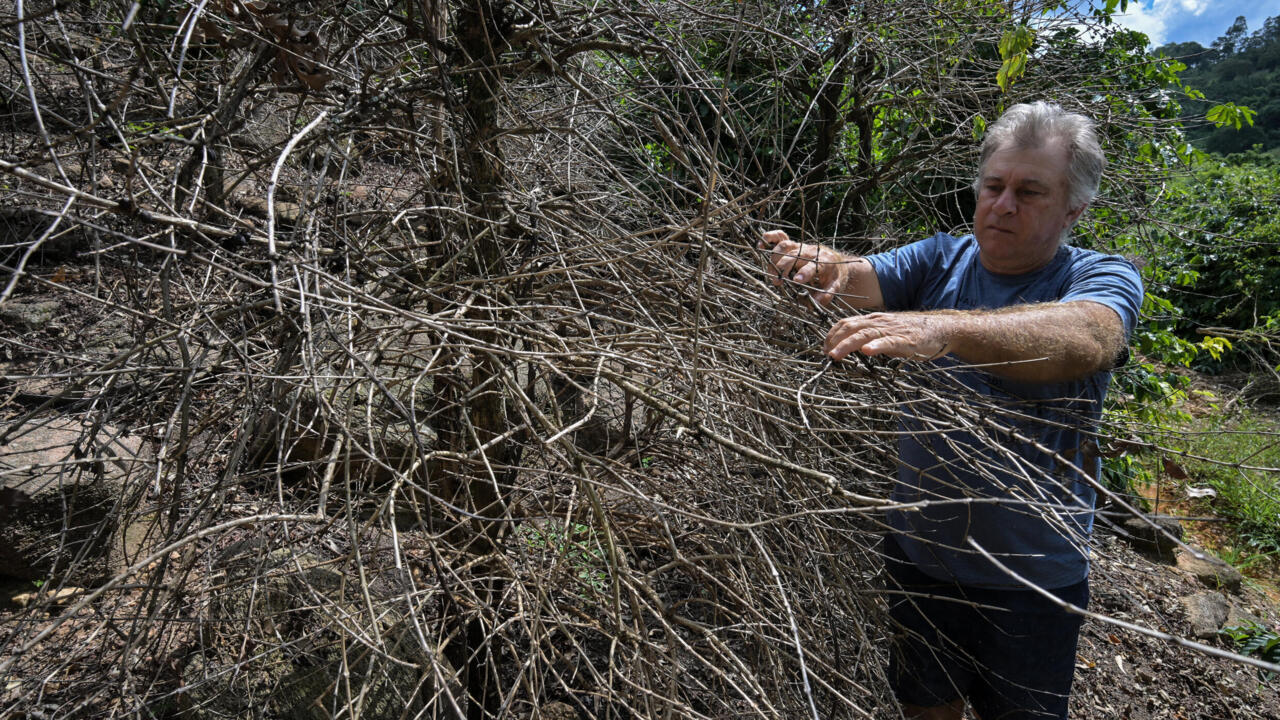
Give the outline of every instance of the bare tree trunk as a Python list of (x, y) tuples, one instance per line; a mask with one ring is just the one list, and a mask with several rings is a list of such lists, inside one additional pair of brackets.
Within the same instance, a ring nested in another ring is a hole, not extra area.
[[(505, 0), (476, 0), (465, 3), (456, 11), (456, 36), (464, 61), (473, 70), (466, 75), (466, 92), (459, 137), (466, 177), (462, 190), (471, 217), (482, 219), (479, 223), (464, 219), (461, 226), (464, 241), (472, 246), (469, 271), (479, 278), (492, 278), (500, 272), (504, 261), (502, 238), (504, 168), (501, 148), (498, 141), (498, 109), (503, 83), (499, 62), (506, 40), (502, 27), (507, 8)], [(472, 356), (472, 372), (467, 397), (459, 398), (457, 422), (459, 448), (483, 454), (483, 462), (473, 466), (462, 480), (465, 505), (473, 513), (471, 551), (478, 555), (491, 555), (498, 549), (505, 511), (498, 483), (509, 453), (508, 443), (495, 440), (507, 430), (506, 409), (498, 376), (502, 372), (501, 361), (494, 353), (478, 350)], [(468, 720), (480, 720), (487, 714), (496, 714), (500, 701), (497, 655), (479, 616), (473, 614), (464, 627), (459, 666), (465, 667), (463, 681), (469, 692)], [(496, 563), (478, 562), (474, 577), (484, 578), (476, 588), (481, 606), (496, 607), (502, 595), (502, 583)], [(502, 341), (494, 331), (479, 331), (475, 337), (483, 345), (492, 346)], [(490, 311), (468, 310), (468, 314), (479, 315)]]
[[(822, 199), (831, 167), (831, 159), (845, 125), (841, 107), (854, 62), (851, 53), (853, 34), (851, 26), (846, 23), (829, 50), (822, 57), (822, 62), (815, 67), (814, 79), (817, 83), (813, 101), (816, 107), (818, 131), (811, 168), (802, 179), (804, 209), (802, 234), (807, 237), (821, 232)], [(843, 15), (847, 13), (851, 2), (844, 0), (835, 4)], [(820, 70), (828, 62), (833, 63), (829, 73), (821, 74)]]

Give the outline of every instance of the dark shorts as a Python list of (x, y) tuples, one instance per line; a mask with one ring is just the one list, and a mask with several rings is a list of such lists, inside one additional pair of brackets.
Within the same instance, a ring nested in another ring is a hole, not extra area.
[[(895, 540), (886, 537), (884, 544), (889, 606), (894, 635), (889, 671), (896, 696), (901, 703), (927, 707), (943, 705), (964, 696), (982, 720), (1067, 719), (1068, 702), (1074, 671), (1081, 616), (1066, 611), (1034, 591), (964, 587), (930, 578), (909, 562)], [(1088, 606), (1088, 580), (1050, 592), (1081, 609)]]

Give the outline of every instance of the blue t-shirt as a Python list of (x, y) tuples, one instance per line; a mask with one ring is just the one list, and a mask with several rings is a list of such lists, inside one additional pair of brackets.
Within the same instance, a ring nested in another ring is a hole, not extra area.
[[(966, 418), (923, 397), (904, 404), (907, 412), (900, 428), (898, 482), (892, 495), (894, 503), (919, 503), (908, 509), (890, 511), (888, 519), (904, 552), (926, 575), (963, 584), (990, 587), (1023, 587), (966, 543), (969, 537), (1021, 576), (1047, 589), (1081, 582), (1088, 574), (1087, 538), (1092, 526), (1095, 492), (1082, 475), (1097, 479), (1101, 459), (1081, 449), (1099, 417), (1111, 373), (1102, 371), (1075, 381), (1044, 384), (1025, 383), (962, 366), (954, 357), (944, 357), (936, 364), (956, 369), (934, 375), (930, 395), (951, 395), (976, 413)], [(977, 240), (971, 235), (959, 238), (940, 233), (931, 238), (867, 258), (877, 274), (886, 308), (891, 311), (955, 309), (992, 309), (1022, 304), (1087, 300), (1112, 308), (1123, 322), (1127, 338), (1135, 326), (1144, 291), (1138, 272), (1128, 260), (1064, 245), (1046, 267), (1020, 276), (989, 273), (979, 261)]]

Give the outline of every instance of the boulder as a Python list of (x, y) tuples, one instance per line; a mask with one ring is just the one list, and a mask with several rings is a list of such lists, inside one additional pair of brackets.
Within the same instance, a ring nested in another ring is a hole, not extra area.
[[(233, 543), (215, 560), (217, 593), (211, 595), (201, 613), (201, 646), (181, 671), (185, 690), (180, 700), (182, 717), (195, 719), (264, 717), (321, 720), (345, 714), (369, 718), (419, 717), (434, 696), (432, 664), (444, 662), (421, 645), (402, 598), (404, 578), (368, 576), (369, 586), (363, 589), (330, 560), (286, 547), (272, 547), (261, 536)], [(378, 637), (377, 650), (369, 649), (366, 632)], [(371, 617), (366, 602), (374, 604), (376, 615)]]
[(10, 300), (0, 305), (0, 322), (18, 331), (39, 331), (49, 324), (62, 310), (62, 304), (54, 298), (34, 299), (19, 301)]
[(1199, 639), (1210, 639), (1216, 636), (1226, 621), (1229, 613), (1229, 604), (1225, 596), (1218, 592), (1210, 591), (1205, 591), (1180, 599), (1188, 620), (1191, 625), (1193, 636)]
[(580, 715), (576, 709), (567, 703), (559, 701), (552, 701), (541, 706), (537, 715), (542, 720), (579, 720)]
[(87, 249), (87, 240), (83, 227), (72, 221), (64, 220), (51, 234), (45, 235), (55, 219), (56, 213), (32, 207), (0, 207), (0, 243), (6, 250), (0, 253), (0, 260), (11, 266), (15, 266), (28, 248), (43, 237), (38, 249), (29, 259), (29, 263), (39, 264), (59, 261)]
[(1207, 587), (1217, 590), (1223, 590), (1233, 593), (1239, 593), (1244, 576), (1236, 569), (1202, 549), (1195, 548), (1203, 557), (1198, 559), (1194, 554), (1184, 550), (1178, 553), (1176, 563), (1178, 568), (1189, 573)]
[(25, 580), (94, 585), (112, 576), (141, 553), (138, 543), (146, 530), (123, 520), (125, 482), (149, 464), (139, 438), (126, 436), (115, 427), (86, 425), (72, 418), (47, 418), (7, 427), (0, 435), (0, 527), (0, 575)]
[(1184, 535), (1182, 525), (1177, 518), (1165, 515), (1145, 515), (1147, 516), (1129, 518), (1120, 525), (1121, 536), (1137, 550), (1160, 557), (1172, 558)]
[(1265, 627), (1266, 623), (1261, 618), (1238, 605), (1232, 604), (1229, 609), (1227, 617), (1223, 626), (1256, 626)]

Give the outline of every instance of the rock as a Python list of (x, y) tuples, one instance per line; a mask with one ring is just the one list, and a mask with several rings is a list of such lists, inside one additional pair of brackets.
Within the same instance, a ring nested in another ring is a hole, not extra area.
[(386, 205), (390, 207), (399, 208), (413, 203), (415, 199), (419, 197), (420, 190), (412, 188), (395, 188), (386, 194), (385, 201)]
[(296, 131), (290, 123), (290, 113), (280, 105), (272, 101), (265, 101), (250, 111), (250, 117), (241, 130), (231, 135), (232, 142), (255, 152), (270, 151), (278, 152), (291, 138)]
[(296, 203), (277, 201), (275, 204), (276, 218), (278, 222), (290, 225), (296, 225), (301, 217), (301, 206)]
[[(271, 404), (255, 421), (255, 444), (250, 447), (246, 461), (251, 466), (273, 471), (277, 462), (283, 458), (284, 481), (291, 485), (307, 485), (307, 479), (330, 474), (380, 502), (379, 492), (401, 482), (401, 495), (415, 496), (412, 486), (428, 484), (428, 467), (420, 459), (439, 444), (435, 432), (424, 422), (413, 424), (405, 421), (392, 402), (364, 381), (320, 387), (321, 397), (311, 388), (282, 388), (279, 401)], [(382, 386), (394, 393), (401, 406), (429, 407), (431, 382), (416, 384), (386, 377)], [(345, 503), (342, 493), (330, 493), (330, 502)]]
[[(276, 222), (282, 225), (295, 225), (301, 216), (301, 207), (297, 204), (277, 200), (274, 204)], [(265, 196), (245, 195), (236, 198), (236, 202), (245, 210), (265, 219), (268, 213), (268, 206)]]
[(65, 587), (47, 591), (41, 590), (14, 595), (9, 600), (19, 608), (24, 608), (45, 603), (65, 606), (85, 592), (84, 588)]
[(1229, 609), (1227, 617), (1223, 626), (1261, 626), (1265, 627), (1265, 621), (1236, 604), (1232, 604)]
[(1199, 639), (1210, 639), (1216, 636), (1228, 618), (1229, 606), (1227, 599), (1220, 592), (1206, 591), (1180, 599), (1184, 608), (1194, 636)]
[(1177, 558), (1177, 567), (1191, 574), (1204, 585), (1212, 589), (1219, 589), (1234, 593), (1239, 593), (1243, 578), (1239, 571), (1203, 550), (1196, 548), (1205, 558), (1199, 559), (1185, 550), (1178, 553)]
[(68, 418), (42, 419), (6, 429), (0, 452), (0, 567), (0, 575), (26, 580), (93, 585), (109, 578), (141, 554), (140, 538), (147, 535), (142, 528), (133, 528), (134, 519), (122, 520), (123, 490), (127, 479), (139, 473), (148, 463), (138, 438), (125, 436), (117, 429), (108, 426), (90, 427)]
[(129, 320), (119, 315), (110, 315), (79, 333), (86, 351), (110, 356), (125, 348), (132, 346), (137, 340), (131, 327)]
[(38, 249), (28, 260), (28, 264), (55, 262), (71, 256), (85, 248), (86, 239), (82, 228), (73, 222), (64, 220), (53, 233), (45, 237), (45, 232), (54, 221), (53, 213), (48, 214), (35, 207), (0, 207), (0, 245), (6, 249), (0, 256), (0, 261), (14, 266), (32, 244), (44, 237)]
[[(214, 563), (222, 571), (215, 577), (219, 590), (201, 611), (201, 646), (181, 672), (186, 691), (181, 716), (198, 720), (232, 717), (292, 718), (299, 720), (333, 718), (330, 709), (358, 702), (363, 718), (429, 717), (426, 706), (434, 696), (432, 667), (446, 662), (419, 643), (406, 606), (396, 596), (404, 593), (404, 579), (370, 577), (369, 589), (348, 581), (334, 563), (287, 547), (273, 549), (262, 537), (237, 542), (222, 552)], [(369, 651), (357, 638), (376, 621), (379, 640), (376, 652)], [(363, 600), (376, 603), (377, 620), (369, 618)], [(246, 642), (253, 652), (245, 654)]]
[(1121, 525), (1121, 536), (1137, 550), (1159, 556), (1171, 557), (1183, 536), (1183, 529), (1179, 519), (1168, 516), (1153, 516), (1149, 516), (1127, 518)]
[(30, 331), (42, 329), (52, 321), (62, 310), (62, 305), (59, 301), (52, 299), (47, 300), (11, 301), (0, 304), (0, 321), (16, 329)]
[(579, 720), (579, 713), (570, 705), (566, 703), (558, 701), (553, 701), (542, 706), (536, 716), (544, 720)]

